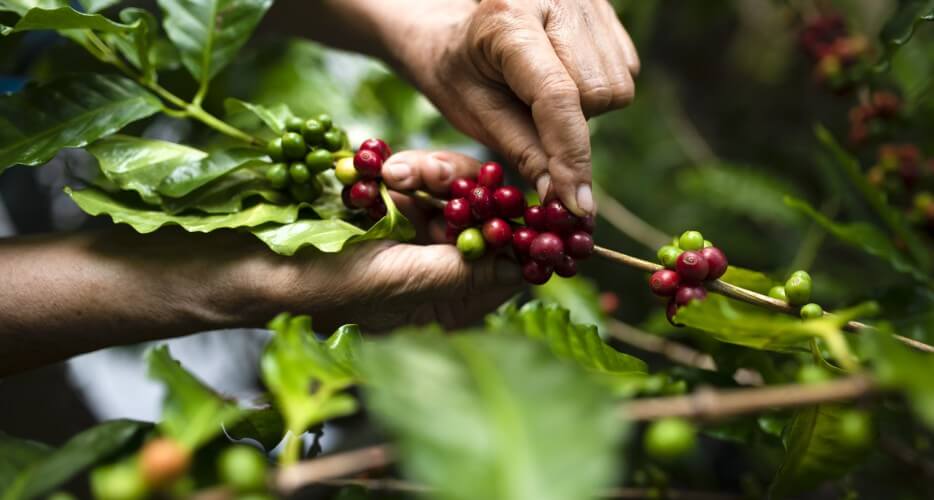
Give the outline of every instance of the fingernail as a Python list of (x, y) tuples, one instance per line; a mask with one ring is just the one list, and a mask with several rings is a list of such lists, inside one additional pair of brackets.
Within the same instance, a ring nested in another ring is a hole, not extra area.
[(494, 266), (495, 266), (494, 270), (496, 282), (502, 285), (513, 285), (521, 283), (522, 279), (521, 273), (516, 263), (504, 257), (498, 257), (495, 262)]
[(591, 186), (587, 184), (582, 184), (578, 187), (576, 196), (577, 204), (581, 211), (585, 212), (585, 214), (593, 214), (595, 210), (595, 206)]
[(431, 165), (439, 170), (439, 180), (443, 182), (450, 180), (453, 175), (453, 167), (451, 163), (441, 158), (436, 155), (431, 155), (430, 158)]
[(543, 202), (545, 200), (551, 187), (550, 174), (542, 174), (536, 181), (536, 188), (540, 198)]
[(385, 175), (398, 182), (408, 179), (412, 174), (412, 168), (409, 164), (402, 162), (393, 162), (386, 165), (385, 171), (386, 169)]

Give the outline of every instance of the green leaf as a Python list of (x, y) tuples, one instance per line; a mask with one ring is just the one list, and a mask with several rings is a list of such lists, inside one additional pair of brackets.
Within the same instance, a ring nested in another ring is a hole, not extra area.
[[(293, 201), (280, 191), (272, 187), (263, 174), (253, 169), (242, 169), (226, 175), (204, 186), (181, 198), (162, 198), (162, 207), (168, 212), (173, 214), (191, 210), (196, 210), (210, 214), (227, 214), (241, 211), (246, 200), (252, 198), (258, 198), (277, 205), (288, 205)], [(302, 203), (298, 206), (305, 206), (308, 204)]]
[(123, 0), (80, 0), (80, 4), (85, 7), (88, 12), (98, 12), (108, 8), (121, 2)]
[(138, 438), (151, 427), (151, 424), (126, 420), (117, 420), (102, 424), (82, 432), (73, 437), (57, 450), (44, 452), (43, 456), (21, 471), (14, 482), (2, 493), (2, 500), (23, 500), (37, 497), (50, 492), (62, 485), (82, 471), (112, 457)]
[(797, 411), (786, 429), (784, 440), (786, 444), (786, 454), (770, 488), (770, 498), (780, 498), (810, 490), (823, 481), (841, 477), (862, 461), (869, 451), (869, 447), (853, 448), (840, 433), (840, 425), (841, 415), (848, 410), (844, 407), (836, 405), (819, 405), (805, 408)]
[(47, 456), (53, 450), (48, 446), (39, 442), (23, 439), (15, 438), (0, 431), (0, 499), (3, 494), (12, 484), (20, 472)]
[(818, 211), (805, 201), (789, 197), (785, 199), (785, 203), (790, 207), (800, 211), (841, 241), (889, 263), (895, 270), (909, 275), (919, 281), (931, 283), (931, 279), (917, 267), (895, 247), (890, 238), (875, 227), (867, 223), (861, 222), (846, 224), (834, 222)]
[(182, 367), (170, 354), (167, 345), (153, 348), (147, 355), (150, 377), (163, 383), (167, 389), (162, 412), (162, 420), (158, 425), (161, 432), (193, 450), (223, 432), (224, 427), (234, 426), (247, 413), (235, 405), (223, 399)]
[(350, 414), (356, 410), (356, 404), (352, 397), (339, 392), (358, 381), (359, 375), (355, 366), (362, 342), (362, 338), (356, 325), (344, 325), (325, 341), (317, 341), (312, 330), (310, 317), (282, 314), (269, 323), (269, 328), (276, 333), (269, 343), (261, 361), (262, 376), (284, 417), (287, 430), (296, 435), (303, 433), (311, 426), (331, 418)]
[(557, 500), (593, 498), (620, 470), (615, 451), (625, 425), (618, 419), (611, 396), (571, 364), (557, 363), (543, 345), (518, 336), (469, 334), (449, 336), (413, 330), (365, 346), (362, 368), (369, 384), (364, 394), (375, 417), (395, 436), (404, 474), (435, 489), (435, 497), (445, 499), (513, 500), (518, 499)]
[(157, 188), (160, 194), (178, 198), (189, 194), (214, 180), (235, 170), (260, 163), (259, 160), (266, 155), (255, 149), (240, 148), (216, 151), (203, 161), (187, 164), (174, 169), (162, 181)]
[(267, 452), (272, 451), (282, 440), (285, 434), (285, 427), (282, 415), (274, 408), (270, 407), (256, 410), (247, 410), (244, 414), (243, 418), (231, 427), (227, 428), (226, 432), (229, 437), (236, 440), (251, 439), (260, 443)]
[(365, 230), (339, 219), (304, 220), (282, 225), (267, 225), (254, 228), (252, 232), (275, 252), (284, 255), (293, 255), (303, 247), (310, 246), (322, 252), (329, 253), (340, 252), (346, 245), (364, 241), (387, 239), (406, 241), (415, 237), (414, 227), (395, 206), (385, 186), (381, 184), (381, 196), (387, 207), (387, 215)]
[(272, 3), (272, 0), (157, 0), (164, 13), (164, 27), (168, 36), (179, 50), (183, 64), (203, 87), (222, 69), (234, 59)]
[(886, 70), (893, 55), (912, 38), (918, 26), (925, 22), (934, 21), (934, 0), (912, 0), (907, 2), (901, 2), (893, 17), (886, 23), (880, 33), (880, 39), (883, 45), (884, 51), (876, 67), (878, 71)]
[(706, 204), (763, 223), (775, 223), (794, 226), (799, 220), (795, 213), (787, 209), (782, 202), (786, 193), (795, 192), (794, 186), (780, 179), (767, 174), (764, 170), (748, 166), (744, 167), (724, 164), (714, 164), (681, 172), (676, 178), (679, 189), (701, 200)]
[(869, 360), (878, 383), (886, 388), (903, 392), (907, 397), (915, 413), (929, 429), (934, 429), (934, 387), (930, 382), (930, 375), (934, 369), (934, 355), (916, 351), (902, 344), (883, 331), (858, 336), (865, 356)]
[(28, 11), (35, 8), (50, 9), (68, 6), (68, 1), (64, 0), (0, 0), (0, 11), (6, 11), (13, 12), (21, 16), (25, 15)]
[(269, 107), (259, 105), (233, 98), (229, 98), (225, 100), (225, 108), (228, 115), (235, 116), (240, 113), (250, 113), (261, 121), (274, 133), (278, 135), (285, 132), (285, 123), (287, 118), (294, 116), (286, 104), (279, 104)]
[(116, 197), (98, 189), (90, 188), (76, 191), (66, 187), (66, 192), (82, 210), (91, 215), (107, 215), (116, 223), (126, 223), (142, 234), (153, 232), (164, 225), (178, 225), (190, 232), (209, 232), (220, 229), (258, 226), (269, 223), (289, 224), (298, 219), (300, 205), (283, 206), (268, 204), (258, 204), (237, 213), (213, 215), (194, 214), (190, 215), (173, 215)]
[(595, 325), (601, 331), (605, 329), (606, 314), (600, 308), (599, 290), (593, 282), (580, 276), (569, 278), (563, 278), (555, 277), (541, 286), (533, 287), (532, 292), (537, 299), (561, 305), (570, 311), (571, 320), (576, 323)]
[(140, 86), (122, 76), (96, 75), (78, 75), (59, 80), (43, 86), (30, 86), (18, 93), (0, 97), (0, 172), (15, 164), (36, 165), (47, 161), (63, 148), (80, 147), (119, 130), (128, 124), (156, 113), (162, 108), (159, 100)]
[(132, 25), (117, 23), (99, 14), (89, 14), (79, 12), (69, 7), (50, 9), (35, 8), (27, 11), (14, 27), (14, 32), (18, 32), (38, 30), (53, 30), (57, 31), (86, 29), (108, 33), (128, 33), (138, 28), (138, 25)]
[(762, 273), (739, 267), (733, 266), (729, 266), (726, 273), (720, 279), (728, 283), (760, 293), (765, 294), (774, 286), (780, 284)]
[(156, 80), (154, 61), (157, 56), (153, 52), (157, 41), (158, 23), (154, 15), (146, 10), (138, 8), (128, 8), (120, 11), (120, 20), (136, 27), (128, 36), (115, 36), (110, 39), (122, 54), (136, 67), (142, 70), (144, 78)]

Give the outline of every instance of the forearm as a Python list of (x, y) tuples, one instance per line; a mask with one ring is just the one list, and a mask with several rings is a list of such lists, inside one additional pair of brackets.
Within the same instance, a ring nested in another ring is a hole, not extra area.
[(233, 326), (259, 326), (274, 313), (275, 306), (265, 301), (264, 283), (258, 279), (266, 269), (275, 266), (274, 257), (247, 235), (230, 232), (209, 235), (190, 234), (177, 230), (164, 230), (148, 235), (140, 235), (123, 228), (113, 228), (104, 231), (0, 240), (0, 376), (105, 347), (189, 334), (198, 331)]

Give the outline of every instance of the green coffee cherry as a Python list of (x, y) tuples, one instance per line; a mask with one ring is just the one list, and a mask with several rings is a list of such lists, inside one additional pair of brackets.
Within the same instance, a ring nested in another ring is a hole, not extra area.
[(797, 270), (799, 271), (794, 271), (790, 276), (790, 278), (795, 277), (800, 277), (809, 281), (813, 280), (812, 279), (808, 272), (807, 272), (803, 270)]
[(106, 466), (96, 469), (92, 472), (90, 480), (93, 497), (100, 500), (134, 500), (146, 498), (146, 488), (141, 475), (135, 464), (125, 463), (110, 466)]
[(456, 242), (456, 246), (466, 260), (474, 260), (483, 256), (486, 249), (486, 245), (481, 231), (477, 228), (469, 228), (462, 231), (458, 236)]
[(242, 445), (236, 445), (225, 450), (218, 459), (218, 474), (222, 481), (240, 492), (261, 491), (266, 488), (266, 474), (267, 462), (265, 457), (257, 450), (251, 447)]
[(289, 170), (287, 165), (283, 163), (275, 163), (266, 170), (265, 176), (272, 186), (276, 188), (283, 188), (288, 184), (289, 178)]
[(665, 418), (652, 423), (647, 430), (644, 439), (644, 448), (648, 455), (658, 460), (666, 462), (672, 461), (691, 451), (696, 445), (696, 430), (690, 422), (679, 418)]
[(312, 178), (309, 182), (302, 184), (292, 184), (290, 187), (290, 192), (294, 199), (298, 201), (310, 203), (315, 201), (323, 192), (323, 188), (320, 182), (316, 179)]
[(797, 374), (797, 382), (804, 384), (813, 384), (826, 382), (832, 378), (830, 373), (826, 370), (816, 365), (806, 365), (801, 367)]
[(703, 244), (703, 248), (709, 248), (714, 246), (714, 244), (710, 241), (705, 239)]
[(266, 146), (266, 153), (270, 156), (273, 161), (282, 161), (284, 158), (282, 138), (276, 138), (269, 141)]
[(705, 241), (702, 234), (697, 231), (690, 230), (684, 232), (679, 239), (679, 248), (686, 251), (690, 250), (694, 251), (702, 249)]
[(679, 240), (680, 240), (679, 236), (675, 236), (672, 240), (671, 246), (673, 246), (677, 248), (680, 248), (680, 245)]
[(300, 160), (304, 158), (306, 151), (306, 145), (304, 139), (300, 134), (293, 132), (286, 132), (281, 139), (283, 154), (287, 159)]
[(317, 149), (308, 153), (305, 158), (305, 163), (312, 172), (317, 174), (333, 167), (333, 157), (330, 151), (321, 149)]
[(325, 132), (324, 137), (324, 145), (327, 150), (333, 152), (338, 151), (342, 148), (344, 140), (341, 131), (336, 129), (332, 129)]
[(792, 305), (800, 305), (808, 303), (811, 297), (812, 286), (811, 277), (802, 271), (793, 274), (785, 283), (785, 290), (788, 303)]
[(312, 175), (307, 165), (300, 162), (295, 162), (290, 165), (289, 172), (291, 178), (295, 183), (303, 184), (307, 182), (311, 179)]
[(845, 411), (840, 417), (838, 427), (838, 431), (842, 442), (853, 448), (864, 448), (872, 443), (873, 435), (873, 427), (871, 417), (867, 412), (855, 410)]
[(305, 121), (302, 128), (302, 134), (308, 145), (321, 145), (324, 139), (325, 129), (321, 122), (315, 119), (310, 119)]
[(315, 118), (321, 124), (325, 131), (331, 130), (333, 123), (332, 119), (330, 115), (325, 113), (322, 113)]
[(346, 157), (337, 161), (334, 168), (336, 178), (345, 186), (354, 184), (360, 177), (359, 173), (353, 163), (353, 157)]
[(657, 256), (662, 265), (670, 269), (674, 269), (676, 264), (677, 258), (684, 251), (674, 246), (666, 245), (659, 249)]
[(300, 133), (302, 129), (304, 123), (302, 119), (294, 116), (291, 116), (286, 119), (285, 124), (286, 131)]
[(788, 301), (785, 288), (784, 286), (774, 286), (769, 290), (768, 295), (769, 297), (786, 302)]
[(801, 307), (800, 312), (801, 318), (806, 320), (811, 319), (816, 319), (822, 317), (824, 312), (822, 308), (819, 304), (813, 303), (809, 303)]

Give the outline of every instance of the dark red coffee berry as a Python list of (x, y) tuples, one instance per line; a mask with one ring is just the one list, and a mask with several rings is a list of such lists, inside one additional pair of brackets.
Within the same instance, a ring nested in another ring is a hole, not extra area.
[(491, 193), (489, 189), (483, 186), (476, 186), (470, 193), (467, 199), (470, 205), (474, 217), (481, 221), (485, 221), (494, 216), (495, 212)]
[(367, 210), (367, 214), (369, 218), (375, 221), (380, 219), (387, 214), (387, 208), (384, 202), (380, 199), (370, 207)]
[(696, 284), (702, 282), (707, 278), (709, 271), (709, 267), (707, 262), (700, 252), (692, 251), (685, 251), (679, 255), (676, 261), (676, 269), (682, 280), (685, 284)]
[(462, 229), (453, 226), (447, 223), (445, 230), (445, 241), (450, 244), (455, 244), (458, 237)]
[(670, 324), (677, 327), (682, 327), (685, 325), (675, 322), (674, 318), (678, 311), (678, 306), (674, 298), (669, 300), (666, 309), (666, 316)]
[(709, 247), (701, 249), (700, 253), (708, 263), (708, 271), (707, 280), (714, 280), (719, 278), (724, 275), (728, 267), (728, 262), (724, 253), (716, 247)]
[(578, 260), (583, 260), (588, 258), (592, 255), (594, 247), (594, 242), (592, 236), (588, 233), (584, 231), (574, 231), (564, 241), (567, 254)]
[(504, 173), (500, 164), (491, 161), (485, 163), (481, 166), (477, 176), (477, 184), (493, 189), (503, 184)]
[(528, 227), (519, 227), (514, 231), (512, 240), (513, 248), (516, 254), (521, 257), (529, 256), (530, 248), (533, 240), (538, 236), (538, 232)]
[(593, 234), (595, 229), (595, 219), (593, 215), (589, 215), (584, 217), (580, 217), (578, 221), (577, 229), (588, 233), (589, 234)]
[(649, 286), (652, 292), (660, 296), (669, 297), (674, 296), (677, 291), (680, 284), (680, 276), (674, 271), (666, 269), (662, 269), (652, 274), (649, 280)]
[(444, 217), (448, 224), (452, 227), (463, 229), (471, 225), (473, 221), (472, 217), (470, 204), (463, 198), (456, 198), (446, 202), (444, 209)]
[(568, 255), (565, 255), (560, 263), (554, 266), (554, 272), (558, 275), (562, 277), (569, 278), (575, 276), (577, 273), (577, 267), (575, 259)]
[(532, 242), (529, 255), (536, 260), (553, 266), (559, 264), (562, 260), (564, 256), (564, 244), (559, 236), (550, 232), (546, 232), (538, 235)]
[(687, 285), (685, 286), (681, 286), (677, 291), (674, 297), (675, 303), (680, 306), (686, 305), (693, 300), (701, 301), (705, 299), (707, 295), (707, 291), (701, 286), (691, 286)]
[(450, 186), (450, 198), (467, 198), (472, 190), (477, 186), (476, 182), (470, 178), (463, 177), (454, 179)]
[(526, 207), (524, 214), (524, 219), (527, 226), (539, 232), (546, 231), (547, 229), (546, 219), (544, 207), (537, 205)]
[(341, 193), (341, 198), (343, 203), (347, 208), (352, 209), (358, 208), (352, 204), (350, 194), (352, 186), (345, 186)]
[(383, 162), (383, 158), (378, 153), (368, 149), (364, 149), (357, 152), (354, 157), (354, 166), (363, 178), (375, 179), (380, 177), (381, 170)]
[(545, 213), (546, 225), (549, 231), (555, 232), (559, 234), (566, 234), (574, 230), (578, 222), (578, 218), (574, 215), (558, 200), (551, 200), (544, 205)]
[(376, 138), (366, 139), (360, 146), (358, 150), (369, 150), (378, 154), (384, 161), (392, 155), (392, 152), (388, 145), (383, 140)]
[(492, 248), (501, 248), (511, 243), (513, 235), (513, 231), (508, 222), (499, 218), (493, 218), (484, 223), (482, 230), (484, 238)]
[(526, 208), (526, 202), (524, 196), (520, 190), (514, 186), (503, 186), (495, 189), (493, 193), (493, 199), (496, 212), (499, 216), (508, 219), (517, 218), (523, 216)]
[(364, 209), (369, 208), (375, 204), (379, 198), (379, 185), (377, 181), (370, 179), (365, 179), (355, 182), (351, 187), (349, 195), (350, 202), (353, 207)]
[(535, 285), (540, 285), (546, 283), (550, 278), (553, 271), (553, 267), (535, 260), (527, 260), (522, 266), (522, 274), (526, 282)]

